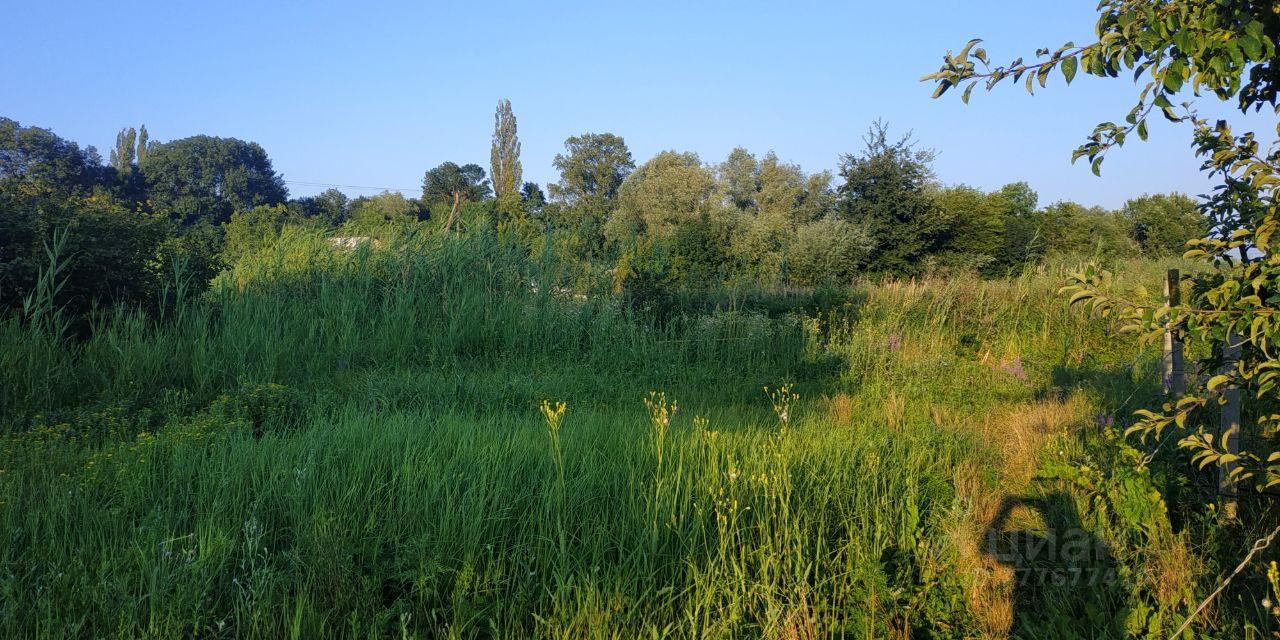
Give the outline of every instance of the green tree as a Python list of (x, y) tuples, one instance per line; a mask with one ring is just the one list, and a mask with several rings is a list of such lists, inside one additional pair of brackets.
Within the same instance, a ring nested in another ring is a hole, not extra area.
[(350, 199), (338, 189), (331, 188), (315, 196), (311, 196), (294, 200), (290, 204), (299, 210), (301, 217), (309, 219), (313, 218), (322, 221), (326, 226), (335, 227), (343, 223), (347, 218), (351, 203)]
[(805, 195), (806, 176), (798, 165), (784, 163), (780, 161), (775, 153), (771, 151), (759, 163), (759, 190), (757, 194), (758, 211), (762, 215), (776, 215), (796, 222), (798, 206)]
[(715, 188), (715, 178), (711, 171), (704, 167), (696, 154), (664, 151), (642, 165), (627, 177), (617, 192), (617, 208), (606, 222), (605, 237), (612, 242), (622, 241), (641, 233), (663, 237), (671, 235), (678, 225), (704, 211)]
[(542, 213), (547, 201), (546, 195), (538, 184), (533, 182), (525, 182), (520, 193), (521, 204), (526, 216), (533, 217), (537, 217)]
[(808, 176), (803, 193), (800, 198), (793, 217), (800, 221), (816, 221), (836, 212), (837, 199), (835, 193), (831, 187), (833, 176), (829, 171), (822, 171)]
[(623, 138), (609, 133), (588, 133), (568, 138), (565, 142), (566, 153), (556, 155), (553, 164), (560, 173), (560, 181), (549, 186), (551, 197), (574, 206), (583, 206), (592, 209), (611, 203), (625, 179), (635, 168), (635, 164)]
[(623, 138), (609, 133), (587, 133), (568, 138), (565, 143), (565, 153), (555, 155), (553, 163), (560, 174), (559, 182), (549, 185), (549, 195), (557, 205), (552, 223), (557, 227), (575, 235), (574, 244), (582, 257), (604, 257), (604, 224), (613, 210), (617, 193), (626, 177), (635, 169), (635, 164)]
[(932, 151), (915, 149), (910, 133), (895, 141), (889, 139), (887, 126), (878, 120), (870, 128), (864, 139), (866, 146), (861, 155), (846, 154), (841, 160), (840, 173), (843, 183), (838, 187), (839, 207), (843, 217), (864, 226), (878, 242), (870, 266), (876, 271), (899, 274), (914, 273), (920, 269), (922, 259), (936, 249), (945, 231), (946, 221), (941, 218), (935, 202), (928, 192), (935, 178), (930, 165), (935, 156)]
[(119, 303), (145, 303), (151, 298), (158, 283), (152, 261), (165, 234), (165, 220), (128, 209), (103, 192), (87, 195), (68, 195), (51, 191), (0, 188), (0, 307), (13, 307), (34, 286), (39, 270), (46, 263), (45, 248), (56, 231), (68, 234), (62, 257), (67, 263), (66, 282), (57, 301), (75, 315), (83, 314), (96, 305)]
[(361, 229), (369, 229), (387, 225), (405, 225), (418, 221), (418, 211), (416, 205), (399, 192), (384, 191), (374, 196), (358, 198), (350, 204), (350, 223)]
[(499, 101), (495, 115), (495, 125), (491, 149), (491, 173), (498, 210), (505, 215), (517, 215), (522, 212), (520, 193), (522, 182), (522, 169), (520, 159), (521, 146), (517, 134), (517, 121), (511, 109), (510, 100)]
[(440, 210), (447, 210), (444, 225), (445, 231), (453, 231), (460, 212), (464, 204), (483, 201), (491, 196), (491, 188), (483, 168), (475, 164), (460, 165), (447, 161), (426, 172), (423, 179), (423, 187), (422, 202), (431, 212), (432, 217), (437, 217)]
[(676, 228), (672, 237), (672, 264), (675, 276), (685, 287), (696, 288), (705, 287), (722, 278), (729, 266), (729, 228), (704, 210), (697, 215), (685, 220)]
[(467, 202), (476, 202), (489, 198), (492, 192), (484, 169), (475, 164), (460, 165), (447, 161), (424, 173), (422, 201), (429, 204), (450, 203), (456, 200)]
[(677, 307), (675, 295), (678, 283), (678, 276), (674, 267), (670, 238), (642, 237), (630, 247), (623, 251), (613, 271), (615, 293), (632, 313), (650, 317), (660, 324), (667, 322), (674, 314)]
[(45, 191), (63, 194), (88, 194), (94, 187), (104, 185), (106, 181), (100, 157), (92, 147), (81, 149), (76, 143), (63, 139), (47, 129), (35, 127), (24, 127), (14, 120), (0, 116), (0, 189), (22, 189), (26, 192)]
[(1135, 253), (1137, 248), (1130, 237), (1128, 224), (1118, 213), (1099, 207), (1087, 207), (1071, 201), (1061, 201), (1050, 204), (1038, 213), (1038, 231), (1043, 240), (1044, 254), (1052, 256), (1073, 255), (1090, 255), (1102, 258), (1108, 258)]
[(1188, 249), (1188, 242), (1202, 238), (1209, 232), (1208, 222), (1195, 200), (1183, 194), (1182, 193), (1147, 195), (1126, 202), (1121, 212), (1128, 222), (1130, 235), (1145, 254), (1158, 257), (1180, 255)]
[(259, 205), (283, 204), (287, 199), (287, 193), (282, 176), (275, 172), (265, 150), (258, 144), (235, 139), (200, 135), (156, 145), (149, 150), (140, 166), (149, 188), (149, 197), (154, 207), (184, 224), (191, 224), (204, 219), (216, 225), (229, 221), (232, 212), (247, 210)]
[(1044, 242), (1040, 227), (1041, 218), (1037, 215), (1038, 209), (1038, 195), (1025, 181), (1004, 185), (998, 193), (1003, 205), (1004, 218), (1003, 245), (1000, 252), (998, 265), (1006, 269), (1015, 269), (1039, 260), (1044, 254)]
[(137, 132), (132, 126), (121, 130), (117, 135), (115, 147), (110, 152), (110, 163), (120, 174), (128, 174), (133, 171), (137, 160), (138, 138)]
[(875, 246), (874, 239), (865, 228), (836, 216), (832, 215), (799, 226), (788, 255), (789, 276), (792, 283), (804, 286), (816, 286), (824, 284), (835, 284), (848, 285), (865, 266)]
[(731, 252), (735, 265), (735, 271), (764, 285), (782, 285), (785, 280), (787, 250), (793, 242), (796, 234), (796, 227), (788, 212), (771, 211), (762, 213), (745, 215), (738, 221), (732, 239)]
[(223, 225), (225, 240), (223, 247), (223, 258), (227, 263), (232, 264), (253, 253), (269, 247), (278, 240), (282, 229), (289, 216), (287, 206), (278, 205), (261, 205), (249, 210), (233, 213), (229, 222)]
[(718, 170), (719, 189), (729, 205), (743, 211), (756, 208), (757, 202), (757, 195), (760, 190), (760, 168), (758, 160), (744, 148), (739, 147), (732, 150), (726, 160), (719, 165)]
[(111, 151), (109, 164), (116, 171), (118, 194), (126, 200), (141, 204), (146, 198), (146, 186), (137, 169), (153, 145), (144, 124), (139, 129), (129, 128), (122, 129), (117, 135), (115, 146)]
[(948, 221), (945, 237), (938, 249), (940, 263), (949, 266), (969, 268), (989, 273), (995, 268), (1004, 243), (1006, 200), (998, 193), (990, 195), (969, 186), (958, 186), (940, 190), (935, 197), (941, 216)]
[(140, 126), (137, 136), (137, 143), (136, 150), (134, 154), (135, 163), (140, 164), (144, 162), (150, 151), (154, 147), (155, 143), (151, 141), (147, 130), (145, 124)]
[[(994, 67), (979, 40), (972, 40), (957, 54), (947, 54), (939, 71), (924, 78), (936, 82), (935, 96), (962, 85), (964, 101), (980, 82), (989, 90), (1005, 79), (1023, 80), (1029, 92), (1037, 82), (1043, 88), (1056, 69), (1069, 84), (1079, 71), (1100, 77), (1130, 75), (1141, 84), (1136, 104), (1122, 120), (1100, 123), (1072, 157), (1088, 159), (1097, 174), (1108, 151), (1124, 144), (1130, 134), (1146, 140), (1148, 118), (1153, 114), (1192, 125), (1194, 147), (1209, 175), (1220, 182), (1203, 206), (1214, 236), (1198, 240), (1186, 257), (1203, 259), (1213, 270), (1201, 277), (1185, 303), (1172, 308), (1119, 297), (1108, 286), (1111, 275), (1094, 267), (1078, 274), (1069, 288), (1073, 302), (1126, 318), (1151, 341), (1170, 326), (1212, 354), (1224, 339), (1241, 347), (1237, 365), (1221, 374), (1192, 382), (1184, 397), (1144, 413), (1129, 433), (1156, 438), (1172, 428), (1185, 434), (1180, 443), (1202, 465), (1217, 464), (1233, 482), (1251, 480), (1259, 488), (1280, 484), (1280, 448), (1274, 441), (1280, 417), (1279, 359), (1272, 355), (1280, 327), (1280, 312), (1273, 292), (1280, 291), (1280, 253), (1270, 246), (1280, 222), (1280, 146), (1263, 151), (1253, 131), (1237, 134), (1225, 119), (1210, 124), (1189, 101), (1177, 109), (1179, 97), (1211, 95), (1236, 104), (1242, 112), (1269, 110), (1273, 117), (1280, 113), (1280, 16), (1274, 3), (1249, 0), (1102, 0), (1095, 28), (1097, 40), (1083, 45), (1068, 43), (1055, 49), (1041, 48), (1034, 64), (1019, 59)], [(1251, 448), (1232, 452), (1239, 439), (1231, 435), (1217, 437), (1210, 421), (1197, 420), (1198, 410), (1216, 405), (1223, 391), (1236, 386), (1246, 398), (1244, 436)], [(1213, 371), (1214, 358), (1201, 364)]]
[(161, 266), (162, 274), (167, 278), (171, 272), (172, 265), (181, 264), (191, 286), (193, 292), (204, 291), (210, 283), (227, 265), (224, 258), (225, 237), (222, 228), (214, 225), (206, 218), (189, 225), (182, 225), (172, 220), (168, 220), (169, 232), (160, 243), (157, 252), (157, 264)]

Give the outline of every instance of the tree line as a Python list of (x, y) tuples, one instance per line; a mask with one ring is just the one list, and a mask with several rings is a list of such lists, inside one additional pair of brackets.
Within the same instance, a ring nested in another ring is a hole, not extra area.
[(1182, 253), (1187, 240), (1202, 237), (1209, 229), (1194, 200), (1179, 193), (1141, 196), (1115, 211), (1064, 201), (1043, 205), (1029, 185), (1017, 181), (991, 192), (965, 186), (943, 186), (932, 169), (934, 154), (906, 135), (893, 137), (886, 124), (874, 122), (864, 137), (862, 150), (841, 156), (837, 172), (808, 172), (770, 152), (760, 155), (737, 147), (721, 162), (710, 164), (691, 152), (665, 151), (638, 165), (621, 135), (590, 132), (568, 138), (553, 162), (560, 179), (546, 187), (523, 180), (516, 117), (505, 99), (496, 110), (489, 170), (477, 164), (447, 161), (425, 172), (418, 198), (391, 191), (353, 198), (334, 188), (314, 196), (292, 198), (265, 150), (255, 142), (201, 135), (165, 142), (151, 140), (145, 127), (122, 129), (106, 163), (93, 147), (82, 147), (47, 130), (0, 117), (0, 306), (16, 307), (34, 286), (55, 230), (66, 230), (64, 253), (72, 257), (62, 295), (74, 311), (110, 302), (153, 300), (178, 264), (195, 283), (205, 283), (228, 264), (273, 242), (287, 225), (323, 227), (338, 235), (368, 236), (390, 229), (438, 233), (497, 233), (537, 255), (547, 255), (609, 276), (617, 290), (696, 288), (743, 282), (769, 287), (844, 284), (863, 276), (914, 276), (929, 272), (962, 270), (995, 277), (1061, 254), (1162, 256)]

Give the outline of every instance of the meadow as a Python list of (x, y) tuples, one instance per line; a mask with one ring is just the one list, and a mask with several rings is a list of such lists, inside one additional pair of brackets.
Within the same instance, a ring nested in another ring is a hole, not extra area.
[[(407, 237), (336, 251), (320, 233), (292, 229), (271, 247), (238, 261), (199, 296), (178, 276), (157, 311), (117, 307), (79, 329), (51, 307), (0, 322), (0, 634), (5, 637), (822, 638), (1165, 637), (1214, 585), (1227, 559), (1239, 557), (1208, 511), (1187, 499), (1186, 462), (1172, 446), (1148, 466), (1117, 430), (1159, 393), (1158, 355), (1116, 337), (1107, 322), (1071, 311), (1057, 291), (1073, 262), (1050, 263), (998, 280), (958, 275), (801, 290), (716, 290), (689, 297), (667, 318), (632, 312), (604, 287), (554, 261), (533, 259), (494, 235)], [(1277, 622), (1257, 601), (1268, 585), (1246, 575), (1194, 626), (1196, 637), (1271, 638)], [(1122, 280), (1155, 291), (1166, 263), (1131, 261), (1116, 265)]]

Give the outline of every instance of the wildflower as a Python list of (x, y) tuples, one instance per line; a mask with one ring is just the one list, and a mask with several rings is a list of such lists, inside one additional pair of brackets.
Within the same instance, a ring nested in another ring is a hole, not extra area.
[(549, 400), (544, 400), (540, 406), (540, 410), (544, 417), (548, 425), (549, 430), (553, 433), (558, 433), (564, 414), (567, 408), (567, 403), (563, 401), (557, 402), (554, 406)]
[(1016, 356), (1013, 360), (1007, 363), (1002, 363), (1001, 368), (1005, 373), (1021, 381), (1027, 381), (1027, 375), (1024, 369), (1020, 356)]
[(782, 433), (785, 433), (789, 427), (790, 407), (801, 398), (799, 394), (792, 391), (793, 385), (788, 383), (775, 390), (771, 390), (768, 386), (762, 388), (769, 399), (773, 409), (779, 420)]
[(897, 334), (891, 334), (886, 338), (887, 345), (890, 350), (895, 352), (900, 350), (902, 345), (901, 336)]

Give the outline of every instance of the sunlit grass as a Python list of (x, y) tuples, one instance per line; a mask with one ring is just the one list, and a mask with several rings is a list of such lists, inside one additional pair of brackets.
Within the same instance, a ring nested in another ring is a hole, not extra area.
[[(951, 279), (866, 285), (859, 302), (820, 316), (769, 317), (738, 311), (683, 317), (662, 325), (632, 316), (609, 298), (555, 295), (558, 272), (492, 240), (430, 238), (339, 254), (302, 235), (228, 272), (206, 299), (187, 301), (180, 316), (158, 325), (140, 313), (117, 311), (84, 342), (31, 341), (17, 321), (0, 323), (4, 413), (0, 486), (0, 629), (6, 637), (247, 637), (395, 636), (430, 637), (968, 637), (1006, 633), (1017, 614), (1007, 576), (986, 558), (979, 540), (1006, 495), (1028, 491), (1047, 442), (1093, 424), (1095, 415), (1142, 383), (1151, 358), (1108, 341), (1106, 326), (1065, 313), (1054, 271), (998, 281)], [(1127, 375), (1100, 377), (1118, 365)]]

